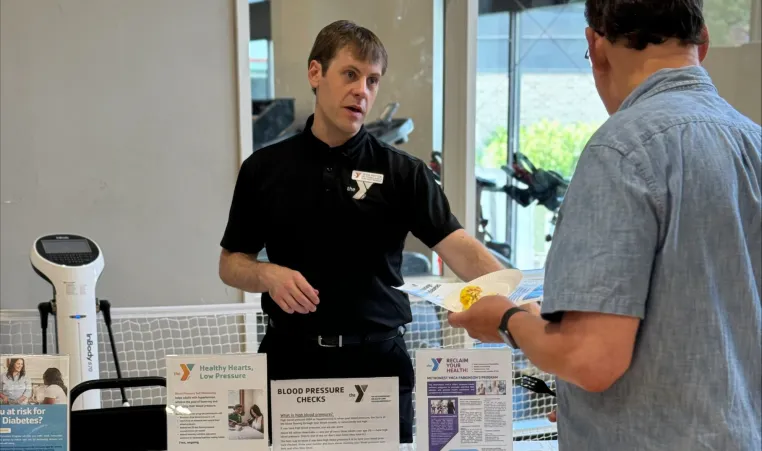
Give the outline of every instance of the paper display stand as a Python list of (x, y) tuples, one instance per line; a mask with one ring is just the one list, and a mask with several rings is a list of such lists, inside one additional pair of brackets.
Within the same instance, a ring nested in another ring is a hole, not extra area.
[(259, 451), (268, 451), (268, 419), (267, 362), (265, 354), (228, 354), (224, 355), (186, 355), (166, 357), (167, 373), (167, 417), (168, 451), (192, 450)]
[[(70, 387), (70, 368), (68, 356), (45, 355), (0, 355), (0, 422), (0, 449), (22, 449), (53, 451), (68, 451), (70, 447), (70, 413), (68, 395)], [(13, 384), (6, 381), (6, 374), (16, 368), (23, 370), (24, 376), (15, 376)]]
[(467, 286), (477, 286), (481, 288), (484, 295), (495, 294), (506, 296), (518, 305), (542, 301), (543, 292), (544, 270), (521, 271), (514, 269), (507, 269), (491, 273), (468, 282), (436, 283), (408, 283), (395, 288), (410, 295), (429, 302), (452, 312), (460, 312), (464, 309), (460, 301), (460, 291)]
[(512, 353), (504, 349), (420, 349), (416, 355), (416, 411), (417, 451), (487, 451), (512, 451)]
[(273, 451), (399, 451), (399, 404), (398, 377), (387, 378), (330, 379), (271, 381), (271, 388), (273, 424)]

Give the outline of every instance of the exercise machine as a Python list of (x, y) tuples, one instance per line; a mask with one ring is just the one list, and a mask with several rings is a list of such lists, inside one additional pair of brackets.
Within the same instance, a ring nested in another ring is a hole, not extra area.
[[(488, 220), (484, 217), (481, 202), (482, 192), (505, 192), (509, 198), (523, 207), (530, 206), (535, 201), (553, 213), (550, 226), (555, 227), (557, 219), (557, 214), (569, 184), (567, 180), (555, 171), (536, 168), (529, 158), (519, 152), (515, 152), (512, 165), (500, 168), (507, 174), (507, 182), (502, 185), (495, 181), (476, 175), (477, 216), (476, 221), (477, 227), (476, 238), (483, 243), (500, 262), (507, 267), (512, 267), (510, 262), (512, 250), (509, 244), (494, 241), (487, 230)], [(431, 155), (430, 167), (436, 180), (441, 183), (442, 166), (443, 162), (441, 152), (434, 151)], [(516, 180), (527, 187), (522, 188), (513, 184), (510, 180)], [(552, 241), (552, 232), (546, 236), (546, 241)]]
[(295, 119), (295, 99), (291, 98), (277, 98), (279, 99), (261, 100), (252, 100), (252, 130), (253, 150), (255, 151), (278, 140), (293, 124)]
[[(569, 185), (569, 181), (556, 171), (539, 169), (523, 154), (515, 152), (512, 166), (503, 166), (503, 170), (512, 178), (524, 184), (527, 188), (521, 188), (507, 184), (504, 189), (508, 196), (524, 208), (536, 201), (553, 214), (551, 225), (553, 230), (557, 222), (558, 212)], [(545, 237), (547, 242), (552, 241), (552, 232)]]
[(366, 128), (370, 134), (376, 137), (381, 141), (391, 145), (400, 145), (408, 142), (410, 133), (414, 130), (414, 121), (410, 118), (393, 118), (399, 107), (399, 103), (395, 102), (386, 106), (377, 120), (370, 123), (366, 124)]
[[(56, 328), (56, 354), (68, 355), (70, 360), (70, 386), (75, 387), (80, 384), (99, 379), (100, 373), (98, 346), (97, 319), (98, 313), (102, 312), (107, 327), (118, 378), (122, 377), (111, 328), (110, 301), (96, 299), (96, 284), (104, 268), (104, 258), (101, 248), (92, 240), (83, 236), (71, 234), (55, 234), (38, 237), (32, 246), (30, 260), (35, 272), (52, 285), (53, 300), (38, 304), (42, 331), (42, 353), (47, 355), (47, 339), (48, 317), (53, 315)], [(72, 407), (73, 410), (101, 408), (100, 392), (93, 390), (83, 394)], [(129, 405), (123, 388), (121, 394), (124, 405)]]

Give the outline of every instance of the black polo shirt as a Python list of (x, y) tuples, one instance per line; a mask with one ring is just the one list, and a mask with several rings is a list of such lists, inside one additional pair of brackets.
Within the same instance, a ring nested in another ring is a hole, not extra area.
[(430, 248), (461, 226), (452, 213), (444, 193), (423, 161), (378, 140), (363, 128), (345, 144), (331, 148), (311, 134), (311, 116), (301, 134), (257, 151), (245, 160), (238, 175), (227, 226), (220, 245), (229, 251), (256, 255), (265, 246), (270, 262), (300, 272), (319, 293), (320, 303), (313, 314), (284, 313), (266, 292), (262, 296), (262, 308), (277, 325), (308, 333), (345, 334), (396, 327), (413, 321), (408, 296), (393, 288), (403, 283), (401, 272), (402, 252), (407, 234), (411, 232)]

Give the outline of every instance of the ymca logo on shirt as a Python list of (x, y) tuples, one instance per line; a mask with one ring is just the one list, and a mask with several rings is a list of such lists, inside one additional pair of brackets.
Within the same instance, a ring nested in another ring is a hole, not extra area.
[(353, 196), (353, 199), (360, 200), (365, 198), (368, 190), (373, 184), (382, 184), (385, 176), (382, 174), (359, 171), (356, 170), (352, 172), (352, 180), (356, 181), (357, 185), (357, 190)]

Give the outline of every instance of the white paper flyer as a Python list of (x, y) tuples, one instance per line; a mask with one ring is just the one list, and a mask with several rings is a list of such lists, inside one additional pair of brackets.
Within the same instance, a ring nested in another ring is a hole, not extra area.
[(167, 373), (167, 417), (168, 451), (190, 450), (263, 451), (268, 450), (267, 405), (268, 407), (266, 354), (228, 354), (224, 355), (186, 355), (166, 357)]
[(399, 403), (398, 382), (396, 378), (335, 379), (271, 381), (273, 426), (273, 451), (399, 451)]
[(416, 355), (416, 407), (417, 451), (512, 451), (512, 353), (506, 349), (420, 349)]
[(467, 283), (463, 282), (423, 283), (407, 283), (395, 288), (412, 296), (426, 301), (453, 312), (462, 312), (462, 306), (459, 300), (461, 290), (467, 286), (480, 286), (484, 294), (497, 294), (506, 296), (518, 305), (542, 301), (543, 293), (544, 269), (525, 271), (513, 269), (507, 269), (488, 274)]
[(68, 356), (42, 355), (0, 355), (0, 449), (21, 450), (69, 451), (70, 447), (69, 404), (70, 377)]
[(558, 443), (557, 440), (549, 440), (545, 441), (518, 441), (513, 444), (514, 448), (513, 451), (559, 451)]

